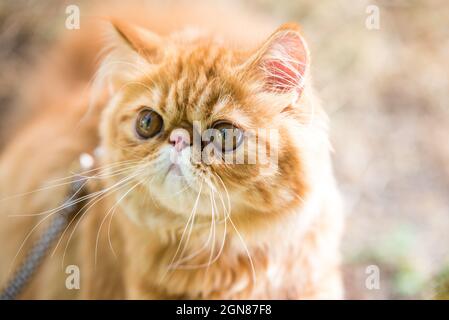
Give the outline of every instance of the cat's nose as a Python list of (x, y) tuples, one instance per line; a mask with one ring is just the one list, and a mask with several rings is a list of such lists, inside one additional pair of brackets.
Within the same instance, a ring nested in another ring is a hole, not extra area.
[(185, 129), (181, 128), (176, 128), (171, 132), (170, 137), (169, 139), (171, 144), (174, 146), (176, 151), (179, 152), (185, 148), (186, 147), (190, 145), (190, 136), (189, 132)]

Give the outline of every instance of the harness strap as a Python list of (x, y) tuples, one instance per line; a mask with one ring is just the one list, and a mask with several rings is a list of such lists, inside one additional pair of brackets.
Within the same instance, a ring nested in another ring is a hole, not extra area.
[(43, 261), (52, 246), (53, 242), (59, 237), (65, 228), (69, 225), (71, 221), (81, 209), (82, 202), (77, 201), (83, 196), (87, 194), (85, 186), (88, 179), (87, 177), (76, 176), (70, 187), (69, 193), (64, 203), (64, 207), (51, 221), (50, 225), (36, 241), (27, 254), (25, 258), (5, 287), (0, 294), (0, 300), (12, 300), (17, 299), (29, 283)]

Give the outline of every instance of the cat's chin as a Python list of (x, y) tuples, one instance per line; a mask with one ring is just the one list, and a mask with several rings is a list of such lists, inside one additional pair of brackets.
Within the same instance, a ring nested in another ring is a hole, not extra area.
[(209, 192), (205, 186), (201, 186), (200, 184), (185, 177), (180, 170), (174, 168), (169, 170), (165, 176), (149, 185), (144, 189), (147, 194), (136, 198), (144, 198), (145, 202), (137, 201), (133, 206), (135, 210), (144, 211), (148, 215), (155, 215), (161, 218), (167, 217), (168, 219), (172, 219), (177, 216), (185, 220), (194, 212), (199, 216), (211, 216), (211, 201)]
[[(142, 184), (139, 188), (137, 188), (128, 196), (121, 200), (127, 214), (135, 221), (150, 226), (155, 226), (163, 228), (165, 224), (175, 225), (178, 220), (184, 225), (189, 218), (195, 216), (195, 219), (204, 220), (212, 219), (212, 216), (222, 218), (228, 213), (228, 209), (229, 203), (227, 198), (228, 194), (207, 183), (193, 171), (176, 165), (167, 165), (164, 169), (160, 170), (158, 175), (154, 176), (151, 182)], [(120, 199), (121, 193), (116, 196)]]
[(179, 188), (175, 188), (171, 190), (166, 190), (160, 194), (152, 197), (158, 207), (167, 211), (175, 215), (188, 218), (190, 215), (194, 213), (198, 216), (210, 216), (212, 209), (210, 195), (205, 193), (200, 190), (198, 191), (191, 189), (182, 182), (180, 182)]
[(184, 189), (193, 187), (193, 185), (184, 175), (182, 171), (179, 166), (175, 165), (171, 165), (168, 170), (163, 180), (162, 185), (163, 189), (167, 190), (171, 190), (174, 192), (182, 192)]

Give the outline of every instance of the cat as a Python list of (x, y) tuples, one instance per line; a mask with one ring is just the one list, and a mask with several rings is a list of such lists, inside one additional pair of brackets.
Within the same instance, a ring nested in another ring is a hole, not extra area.
[[(87, 47), (93, 52), (99, 52), (99, 42), (91, 39), (98, 29), (83, 30), (56, 50), (54, 59), (29, 78), (35, 85), (27, 95), (32, 99), (17, 133), (2, 152), (0, 160), (1, 241), (0, 288), (5, 285), (29, 248), (67, 196), (70, 178), (60, 178), (80, 171), (76, 164), (80, 153), (95, 154), (96, 167), (82, 175), (89, 176), (87, 207), (75, 218), (54, 247), (20, 298), (149, 299), (343, 299), (339, 249), (343, 223), (341, 201), (332, 170), (327, 117), (311, 86), (309, 50), (296, 23), (283, 24), (262, 41), (255, 40), (261, 29), (248, 27), (221, 39), (219, 32), (179, 27), (158, 33), (134, 23), (127, 17), (109, 19), (108, 48), (91, 84), (85, 87), (92, 74), (79, 72), (92, 64), (92, 55), (83, 55)], [(262, 153), (254, 163), (225, 161), (224, 154), (248, 154), (262, 146)], [(79, 267), (79, 290), (68, 290), (66, 266)], [(193, 161), (193, 155), (209, 149), (214, 161)], [(276, 140), (266, 139), (258, 129), (268, 129), (276, 133)], [(161, 21), (173, 14), (173, 10), (153, 12)], [(208, 140), (203, 133), (208, 129), (214, 129)], [(178, 15), (193, 14), (190, 7)], [(192, 140), (199, 134), (199, 144)]]

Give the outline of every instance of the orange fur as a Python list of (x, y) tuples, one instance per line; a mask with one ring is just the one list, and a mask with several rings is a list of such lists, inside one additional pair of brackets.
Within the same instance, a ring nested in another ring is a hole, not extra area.
[[(150, 29), (159, 31), (160, 35), (125, 22), (143, 15), (135, 13), (113, 21), (109, 40), (111, 46), (91, 86), (88, 81), (95, 71), (87, 66), (79, 75), (73, 68), (73, 56), (76, 52), (89, 67), (98, 48), (99, 29), (92, 27), (88, 33), (80, 33), (55, 51), (56, 65), (43, 64), (41, 92), (29, 92), (40, 97), (39, 102), (29, 109), (33, 116), (0, 157), (0, 198), (39, 188), (52, 179), (69, 174), (69, 169), (80, 153), (93, 151), (97, 145), (104, 151), (98, 159), (104, 177), (89, 182), (89, 192), (107, 189), (129, 177), (128, 183), (101, 198), (72, 224), (62, 238), (52, 257), (48, 257), (22, 298), (108, 298), (153, 299), (176, 298), (197, 299), (218, 298), (227, 299), (342, 298), (338, 248), (342, 224), (340, 200), (333, 177), (327, 134), (327, 118), (311, 88), (308, 51), (296, 25), (286, 23), (263, 42), (257, 38), (262, 25), (256, 20), (244, 23), (248, 28), (229, 39), (229, 26), (219, 26), (208, 19), (203, 8), (175, 9), (159, 8), (158, 19)], [(278, 165), (248, 164), (192, 164), (182, 180), (166, 175), (168, 161), (164, 154), (171, 131), (177, 128), (192, 130), (193, 121), (199, 121), (205, 129), (218, 120), (227, 120), (247, 131), (260, 128), (270, 128), (279, 131)], [(1, 201), (0, 232), (2, 258), (0, 264), (0, 288), (20, 261), (41, 228), (35, 231), (14, 260), (22, 240), (35, 224), (46, 216), (7, 217), (12, 214), (34, 214), (59, 206), (68, 188), (61, 186)], [(150, 140), (142, 141), (136, 138), (133, 127), (135, 118), (142, 106), (152, 107), (164, 120), (164, 132)], [(168, 15), (179, 15), (213, 31), (206, 33), (165, 26), (157, 21), (171, 21)], [(81, 290), (66, 290), (64, 267), (69, 264), (79, 265), (81, 272)], [(192, 208), (196, 209), (192, 228), (187, 224)], [(57, 71), (61, 70), (73, 70), (63, 78)]]

